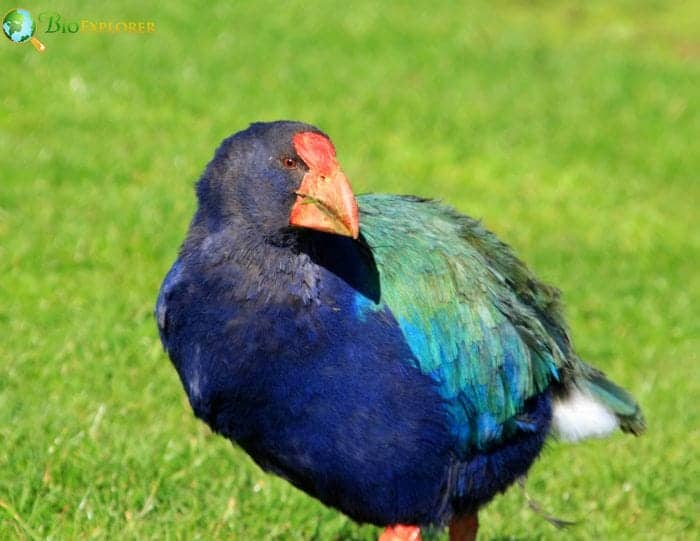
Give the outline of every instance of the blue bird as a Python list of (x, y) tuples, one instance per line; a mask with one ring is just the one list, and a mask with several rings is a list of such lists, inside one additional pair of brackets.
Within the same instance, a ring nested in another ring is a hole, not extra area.
[(407, 196), (369, 194), (355, 197), (329, 138), (314, 126), (296, 122), (257, 123), (223, 141), (196, 185), (198, 206), (177, 259), (164, 279), (155, 310), (161, 340), (177, 371), (196, 416), (243, 449), (262, 467), (357, 521), (385, 527), (380, 540), (419, 540), (421, 526), (449, 526), (452, 541), (476, 538), (478, 510), (528, 471), (549, 435), (569, 441), (610, 434), (616, 428), (638, 435), (645, 426), (635, 399), (577, 356), (564, 320), (558, 290), (539, 281), (509, 247), (475, 221), (436, 201)]

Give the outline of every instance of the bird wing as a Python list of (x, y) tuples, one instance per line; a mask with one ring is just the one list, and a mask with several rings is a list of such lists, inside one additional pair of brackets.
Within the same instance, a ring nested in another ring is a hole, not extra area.
[(359, 197), (362, 236), (371, 250), (380, 275), (381, 300), (379, 305), (367, 303), (366, 310), (389, 308), (395, 318), (420, 370), (434, 379), (447, 406), (454, 434), (463, 449), (485, 449), (502, 441), (518, 430), (528, 430), (528, 418), (523, 412), (527, 399), (541, 392), (572, 369), (571, 347), (559, 304), (557, 290), (539, 282), (510, 249), (476, 221), (434, 201), (404, 196), (367, 195)]

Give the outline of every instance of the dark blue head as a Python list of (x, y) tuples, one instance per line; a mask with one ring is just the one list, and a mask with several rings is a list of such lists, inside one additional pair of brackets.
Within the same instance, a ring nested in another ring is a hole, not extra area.
[[(197, 184), (197, 194), (199, 202), (198, 216), (205, 220), (210, 230), (230, 226), (247, 226), (265, 235), (271, 235), (292, 225), (342, 234), (349, 228), (355, 233), (357, 227), (347, 215), (356, 214), (356, 204), (351, 189), (335, 158), (335, 151), (329, 138), (316, 127), (299, 122), (289, 121), (278, 121), (267, 123), (254, 123), (247, 129), (237, 133), (223, 141)], [(336, 221), (341, 225), (334, 229)]]

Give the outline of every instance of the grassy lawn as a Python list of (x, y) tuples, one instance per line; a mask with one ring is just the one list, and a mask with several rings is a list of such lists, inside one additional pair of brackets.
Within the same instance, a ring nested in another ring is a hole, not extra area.
[[(204, 11), (162, 2), (157, 10), (134, 0), (94, 4), (65, 0), (25, 3), (32, 12), (59, 11), (64, 20), (153, 20), (157, 26), (154, 35), (41, 34), (47, 52), (38, 55), (31, 46), (0, 42), (0, 165), (0, 539), (375, 539), (377, 528), (357, 525), (255, 467), (251, 460), (193, 418), (176, 375), (159, 344), (152, 311), (159, 283), (174, 258), (195, 205), (192, 185), (222, 138), (256, 120), (291, 118), (318, 124), (334, 138), (342, 163), (356, 190), (413, 193), (441, 198), (484, 222), (518, 250), (543, 278), (561, 287), (579, 352), (633, 392), (646, 410), (649, 430), (640, 440), (622, 435), (569, 447), (552, 441), (530, 474), (528, 490), (550, 513), (580, 522), (565, 532), (566, 539), (692, 539), (700, 535), (700, 418), (698, 414), (700, 319), (700, 3), (675, 1), (557, 2), (542, 1), (424, 4), (402, 2), (379, 8), (375, 2), (231, 2)], [(521, 491), (515, 487), (481, 513), (483, 539), (559, 539), (562, 534), (528, 509)]]

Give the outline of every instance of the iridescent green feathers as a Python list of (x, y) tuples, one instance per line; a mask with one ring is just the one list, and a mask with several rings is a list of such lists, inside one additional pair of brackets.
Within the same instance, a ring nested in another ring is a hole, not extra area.
[(388, 195), (359, 196), (361, 233), (372, 252), (380, 274), (381, 300), (378, 305), (361, 298), (357, 301), (358, 317), (365, 310), (391, 309), (421, 370), (436, 380), (450, 415), (453, 432), (464, 451), (474, 447), (484, 449), (500, 442), (514, 431), (528, 429), (528, 420), (520, 415), (526, 399), (552, 386), (555, 393), (563, 393), (573, 385), (580, 386), (599, 399), (619, 417), (622, 428), (636, 433), (644, 426), (639, 409), (630, 396), (580, 360), (573, 351), (563, 317), (557, 290), (540, 282), (509, 248), (476, 221), (434, 201)]

